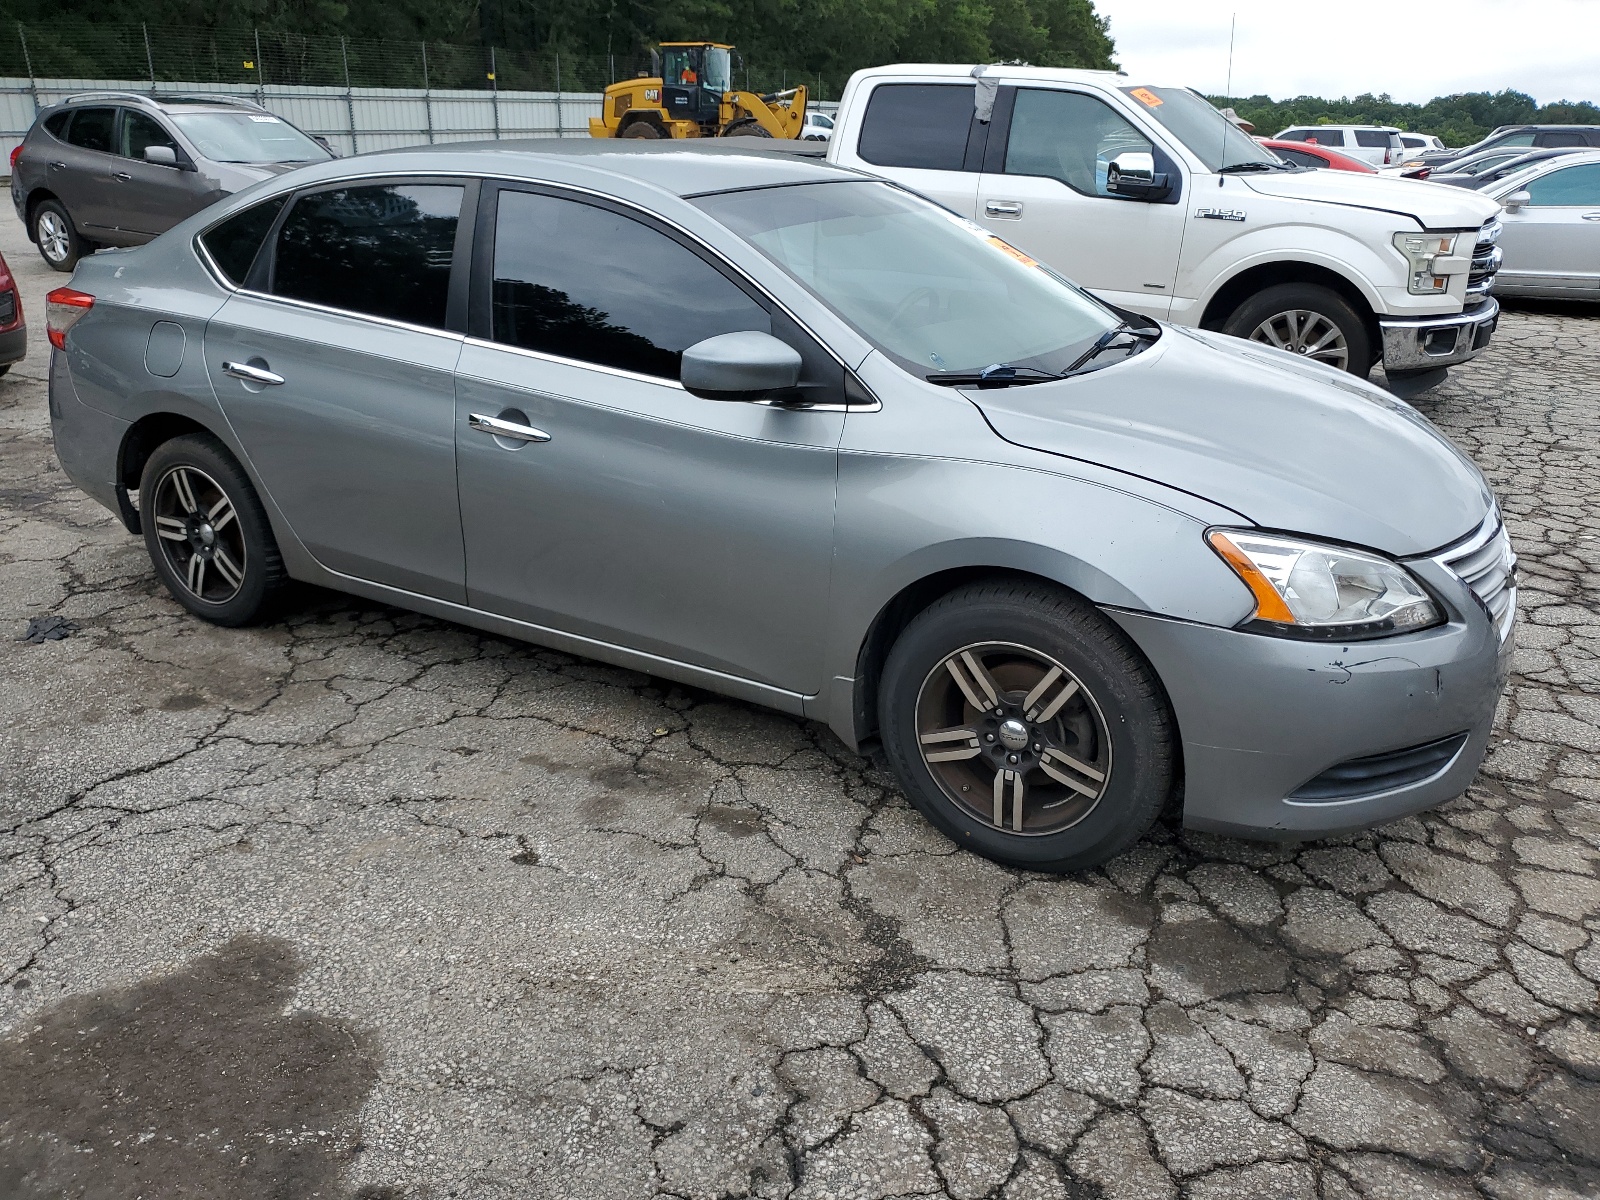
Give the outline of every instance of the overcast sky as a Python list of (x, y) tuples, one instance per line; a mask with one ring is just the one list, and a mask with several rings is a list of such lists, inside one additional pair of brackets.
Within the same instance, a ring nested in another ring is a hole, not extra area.
[(1331, 97), (1389, 93), (1397, 100), (1419, 102), (1450, 93), (1513, 88), (1544, 102), (1562, 99), (1600, 101), (1600, 0), (1340, 0), (1336, 3), (1287, 5), (1278, 0), (1095, 0), (1098, 12), (1109, 18), (1118, 61), (1135, 77), (1222, 94), (1227, 77), (1230, 15), (1237, 12), (1231, 95), (1265, 94), (1279, 100), (1303, 94)]

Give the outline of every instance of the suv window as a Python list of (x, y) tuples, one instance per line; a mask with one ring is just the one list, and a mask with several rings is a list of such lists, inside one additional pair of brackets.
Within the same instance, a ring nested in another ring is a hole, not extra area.
[(81, 148), (110, 153), (112, 149), (115, 108), (86, 108), (75, 111), (66, 136), (66, 141)]
[(1392, 144), (1392, 139), (1397, 140), (1394, 135), (1382, 130), (1356, 130), (1354, 131), (1357, 146), (1367, 148), (1389, 148)]
[(1495, 143), (1495, 147), (1531, 147), (1534, 143), (1536, 134), (1532, 131), (1527, 131), (1508, 135)]
[(1153, 153), (1153, 144), (1130, 123), (1102, 101), (1080, 93), (1039, 89), (1019, 89), (1015, 96), (1004, 168), (1006, 174), (1047, 176), (1061, 180), (1075, 190), (1088, 195), (1114, 196), (1106, 187), (1107, 169), (1111, 159), (1128, 150)]
[(176, 154), (178, 149), (173, 139), (161, 124), (146, 113), (125, 108), (121, 135), (120, 152), (124, 156), (143, 160), (146, 146), (163, 146), (173, 149)]
[(1306, 130), (1300, 140), (1317, 144), (1326, 147), (1340, 148), (1346, 144), (1343, 130), (1320, 127), (1314, 129)]
[(946, 170), (962, 170), (974, 109), (975, 86), (955, 84), (888, 84), (877, 87), (870, 95), (857, 148), (864, 161), (877, 165)]
[(71, 119), (72, 113), (69, 109), (53, 114), (46, 118), (43, 123), (46, 130), (54, 136), (61, 139), (64, 135), (67, 123)]
[(454, 245), (464, 189), (461, 185), (382, 184), (339, 188), (298, 197), (280, 229), (276, 242), (271, 291), (279, 296), (424, 326), (444, 326)]
[(1567, 206), (1600, 207), (1600, 163), (1585, 163), (1562, 168), (1532, 181), (1526, 186), (1532, 206)]
[(1576, 131), (1548, 131), (1537, 135), (1536, 144), (1543, 147), (1582, 147), (1588, 144), (1583, 135)]
[(502, 191), (498, 198), (491, 292), (492, 340), (510, 345), (674, 380), (679, 379), (682, 350), (711, 336), (736, 331), (772, 332), (768, 311), (694, 251), (659, 231), (612, 210), (573, 200), (526, 192)]
[(278, 196), (236, 214), (204, 233), (200, 239), (213, 260), (226, 277), (236, 285), (243, 286), (260, 248), (286, 198)]
[(1404, 136), (1402, 135), (1400, 139), (1402, 145), (1409, 149), (1417, 149), (1424, 148), (1427, 144), (1423, 138), (1419, 137)]

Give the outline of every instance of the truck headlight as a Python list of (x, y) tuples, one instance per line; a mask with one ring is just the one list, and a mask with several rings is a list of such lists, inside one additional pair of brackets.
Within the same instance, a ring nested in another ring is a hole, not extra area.
[(1443, 613), (1414, 577), (1399, 563), (1370, 553), (1338, 546), (1237, 529), (1212, 529), (1207, 535), (1209, 543), (1253, 593), (1257, 608), (1239, 628), (1288, 637), (1331, 640), (1361, 639), (1417, 631), (1443, 622)]
[(1410, 268), (1407, 281), (1408, 291), (1414, 294), (1442, 293), (1448, 289), (1450, 275), (1462, 272), (1470, 266), (1470, 260), (1463, 264), (1454, 259), (1453, 253), (1460, 234), (1416, 233), (1403, 232), (1394, 235), (1393, 244), (1406, 259)]

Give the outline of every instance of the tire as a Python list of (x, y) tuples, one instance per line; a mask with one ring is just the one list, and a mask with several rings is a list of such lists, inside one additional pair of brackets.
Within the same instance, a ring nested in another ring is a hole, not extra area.
[(31, 218), (31, 230), (42, 257), (52, 269), (65, 273), (72, 272), (83, 255), (88, 252), (88, 247), (78, 233), (65, 208), (57, 200), (44, 200), (36, 207)]
[[(1287, 283), (1270, 287), (1244, 301), (1225, 321), (1221, 332), (1294, 352), (1365, 378), (1370, 372), (1373, 362), (1372, 342), (1367, 323), (1346, 299), (1331, 289), (1315, 284)], [(1321, 344), (1320, 350), (1308, 349)]]
[(723, 132), (721, 136), (726, 137), (754, 137), (771, 139), (773, 135), (754, 118), (746, 118), (729, 125)]
[(160, 445), (145, 464), (140, 483), (140, 513), (143, 536), (157, 575), (178, 602), (192, 613), (218, 625), (234, 627), (260, 621), (271, 613), (286, 587), (287, 575), (264, 509), (241, 467), (220, 441), (208, 434), (185, 434)]
[(621, 132), (618, 136), (622, 138), (661, 140), (664, 136), (663, 132), (650, 122), (643, 120), (636, 120)]
[[(958, 844), (1006, 865), (1034, 871), (1069, 872), (1098, 865), (1132, 845), (1152, 826), (1173, 793), (1175, 766), (1173, 722), (1156, 675), (1125, 636), (1089, 605), (1059, 589), (1037, 583), (992, 582), (966, 586), (940, 599), (914, 619), (899, 636), (886, 661), (879, 691), (880, 730), (887, 758), (908, 798), (933, 824)], [(1020, 832), (1015, 789), (1022, 785)]]

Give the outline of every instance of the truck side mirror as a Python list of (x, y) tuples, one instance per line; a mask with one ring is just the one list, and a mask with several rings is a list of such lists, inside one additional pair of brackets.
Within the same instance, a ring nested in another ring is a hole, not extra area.
[(1532, 198), (1530, 193), (1526, 190), (1520, 190), (1502, 199), (1502, 206), (1506, 212), (1516, 212), (1530, 203)]
[(1155, 171), (1155, 158), (1149, 151), (1129, 151), (1120, 152), (1108, 163), (1106, 187), (1111, 194), (1132, 199), (1153, 201), (1165, 198), (1171, 191), (1167, 174)]

